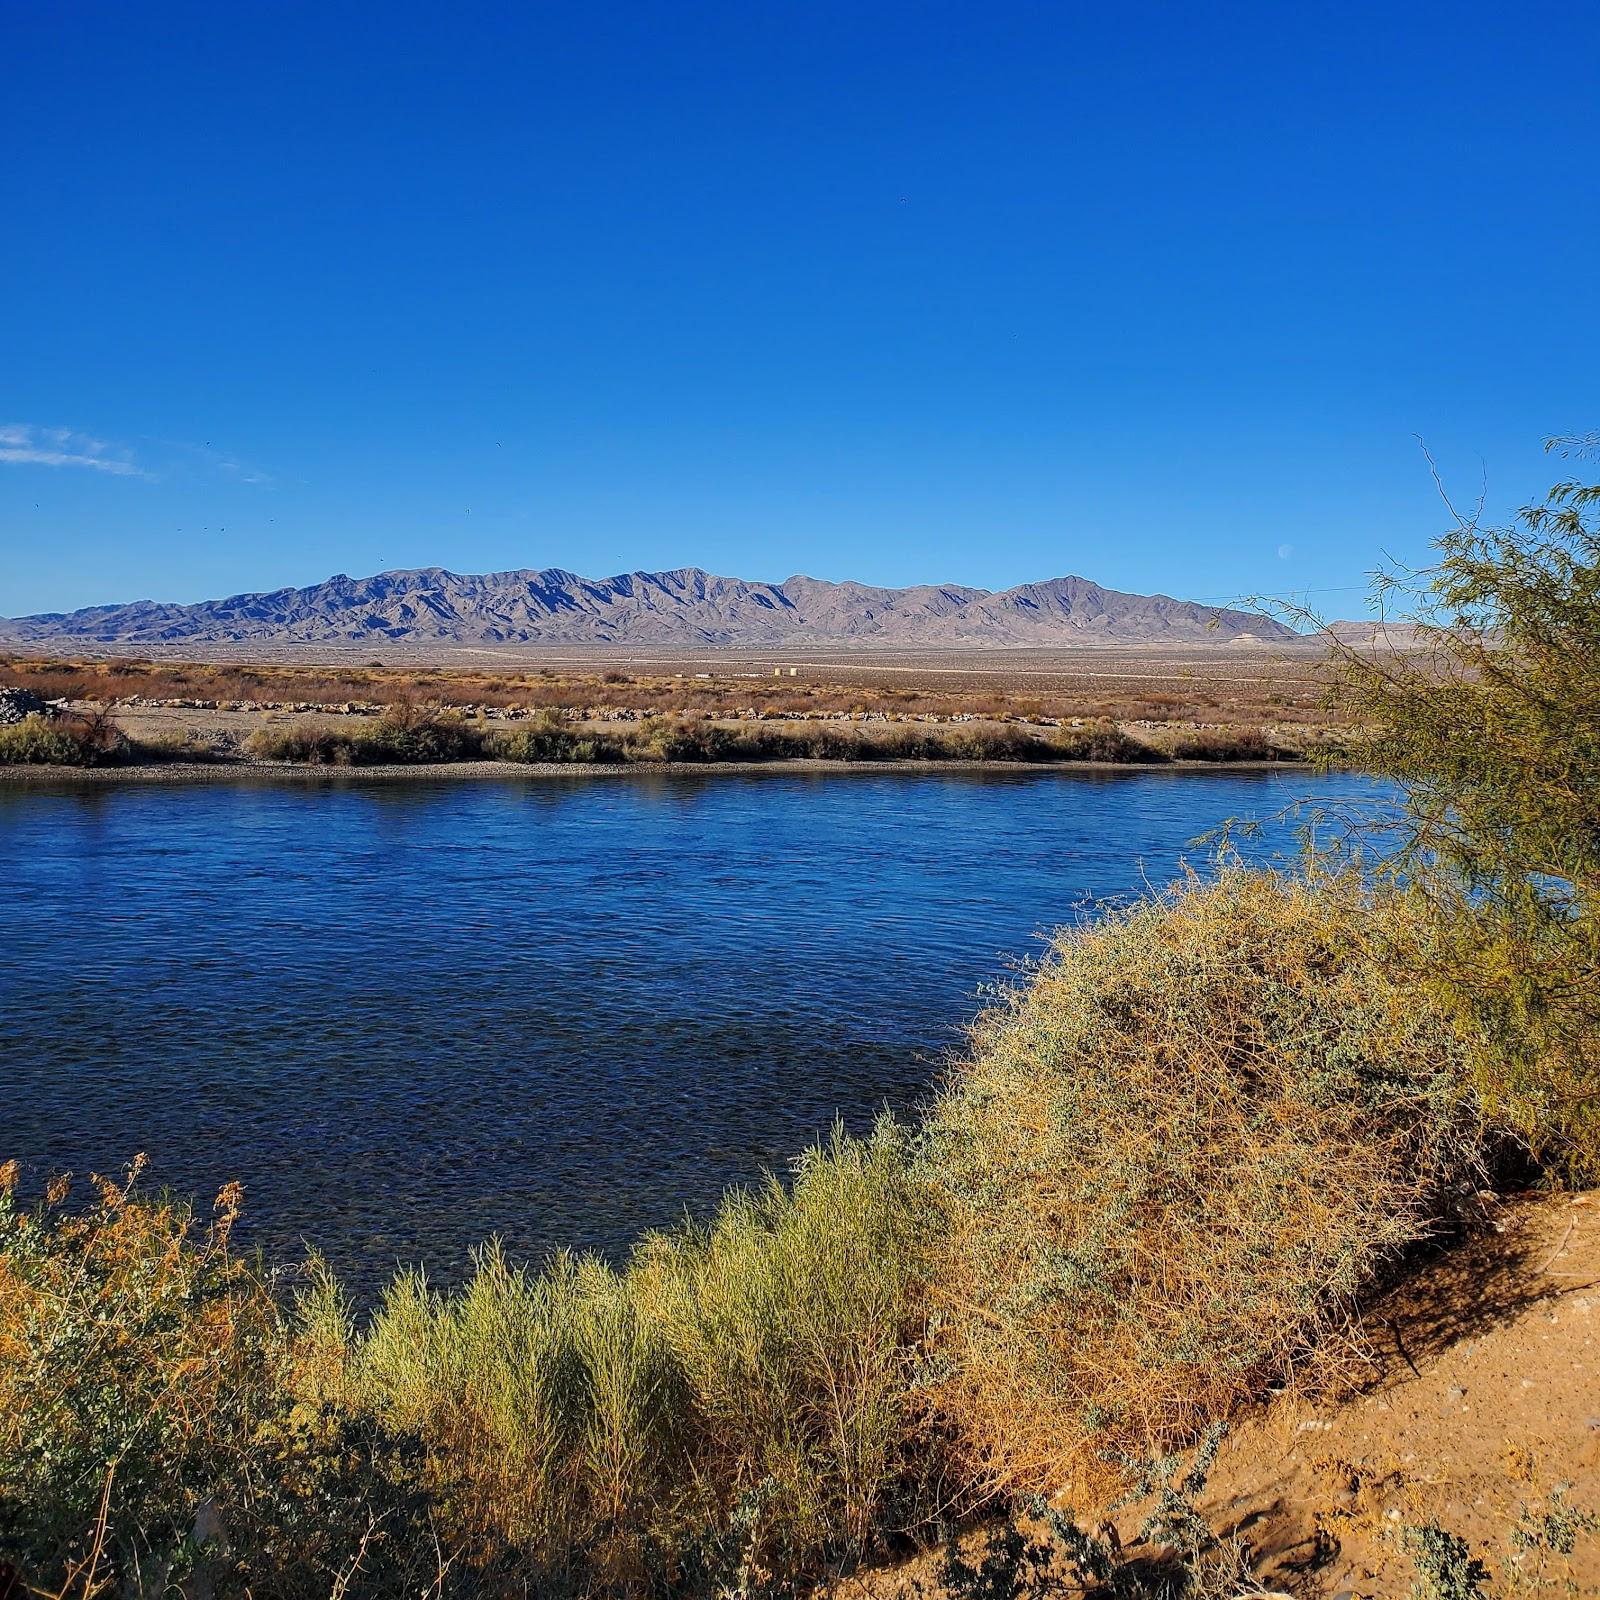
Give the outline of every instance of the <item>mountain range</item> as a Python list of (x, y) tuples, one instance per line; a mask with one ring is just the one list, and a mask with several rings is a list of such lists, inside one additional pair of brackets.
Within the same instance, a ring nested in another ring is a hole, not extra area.
[(190, 604), (141, 601), (0, 620), (0, 642), (78, 641), (123, 645), (250, 643), (331, 645), (393, 642), (414, 645), (661, 645), (758, 647), (849, 643), (861, 646), (951, 646), (1213, 644), (1293, 640), (1293, 630), (1259, 614), (1156, 595), (1126, 594), (1071, 575), (996, 592), (953, 584), (890, 588), (796, 576), (777, 584), (716, 576), (695, 568), (588, 579), (557, 568), (460, 575), (437, 567), (387, 572), (358, 580), (339, 574), (320, 584)]

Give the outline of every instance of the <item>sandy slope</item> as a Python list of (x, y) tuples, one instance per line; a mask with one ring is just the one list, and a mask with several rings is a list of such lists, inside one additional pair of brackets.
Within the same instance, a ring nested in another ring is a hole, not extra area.
[[(1240, 1529), (1258, 1550), (1264, 1574), (1298, 1593), (1382, 1597), (1406, 1595), (1414, 1574), (1398, 1530), (1433, 1519), (1468, 1540), (1504, 1586), (1517, 1576), (1503, 1567), (1521, 1507), (1541, 1508), (1541, 1496), (1563, 1481), (1573, 1484), (1568, 1503), (1600, 1510), (1600, 1194), (1514, 1198), (1498, 1208), (1494, 1232), (1442, 1257), (1370, 1310), (1363, 1329), (1368, 1356), (1358, 1392), (1341, 1402), (1311, 1407), (1286, 1399), (1233, 1429), (1202, 1504), (1217, 1528)], [(1551, 1562), (1552, 1592), (1600, 1593), (1600, 1538), (1581, 1539), (1573, 1563)], [(1523, 1558), (1525, 1580), (1534, 1576), (1529, 1558)]]
[[(1417, 1576), (1403, 1543), (1405, 1528), (1433, 1521), (1466, 1539), (1491, 1572), (1493, 1595), (1600, 1595), (1600, 1534), (1580, 1537), (1572, 1561), (1524, 1556), (1509, 1567), (1510, 1535), (1525, 1507), (1542, 1516), (1549, 1490), (1570, 1483), (1567, 1504), (1600, 1511), (1600, 1191), (1580, 1195), (1522, 1196), (1496, 1202), (1492, 1230), (1437, 1257), (1367, 1312), (1362, 1325), (1326, 1354), (1318, 1387), (1341, 1396), (1314, 1403), (1290, 1393), (1234, 1422), (1199, 1504), (1213, 1530), (1249, 1544), (1261, 1590), (1245, 1590), (1328, 1600), (1406, 1600)], [(887, 1569), (845, 1578), (833, 1586), (833, 1600), (943, 1600), (932, 1553)], [(1136, 1536), (1138, 1509), (1115, 1519), (1126, 1547)], [(980, 1538), (962, 1541), (976, 1553)]]

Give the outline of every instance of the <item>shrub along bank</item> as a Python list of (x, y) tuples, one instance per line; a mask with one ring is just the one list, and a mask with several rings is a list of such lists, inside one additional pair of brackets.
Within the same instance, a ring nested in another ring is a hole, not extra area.
[[(1041, 730), (1016, 725), (970, 724), (865, 728), (818, 722), (735, 726), (672, 716), (648, 718), (621, 731), (587, 729), (551, 713), (508, 729), (456, 713), (399, 706), (371, 720), (333, 722), (308, 718), (260, 727), (245, 740), (244, 754), (252, 760), (338, 767), (402, 766), (492, 760), (524, 764), (751, 763), (808, 759), (850, 762), (938, 761), (1067, 762), (1150, 765), (1177, 759), (1221, 761), (1299, 759), (1250, 730), (1218, 737), (1194, 735), (1167, 752), (1126, 732), (1108, 720), (1078, 728)], [(131, 740), (105, 715), (36, 715), (0, 728), (0, 764), (90, 767), (230, 759), (194, 733)]]
[(207, 762), (217, 758), (217, 752), (196, 737), (180, 733), (154, 739), (130, 740), (104, 712), (34, 712), (14, 723), (0, 723), (0, 766), (57, 766), (83, 768), (118, 766), (167, 761)]
[(52, 765), (84, 767), (112, 764), (126, 757), (129, 745), (106, 716), (70, 715), (60, 716), (34, 711), (16, 722), (0, 724), (0, 765)]
[(501, 730), (448, 713), (387, 714), (371, 723), (352, 726), (314, 723), (261, 729), (248, 740), (247, 753), (257, 759), (344, 766), (430, 763), (481, 759), (533, 764), (735, 763), (814, 759), (867, 762), (936, 760), (1042, 762), (1071, 760), (1147, 764), (1168, 760), (1163, 753), (1108, 723), (1046, 733), (1005, 726), (904, 727), (881, 731), (817, 724), (730, 726), (674, 717), (649, 718), (620, 732), (583, 728), (550, 713), (522, 726)]
[(934, 1224), (926, 1291), (940, 1318), (941, 1377), (936, 1392), (967, 1481), (1007, 1492), (1047, 1489), (1119, 1455), (1175, 1446), (1239, 1402), (1286, 1378), (1400, 1253), (1470, 1205), (1480, 1179), (1484, 1129), (1464, 1074), (1464, 1050), (1438, 1010), (1418, 1001), (1417, 985), (1385, 960), (1386, 929), (1410, 916), (1407, 902), (1366, 896), (1352, 879), (1313, 883), (1229, 869), (1212, 885), (1193, 882), (1062, 938), (1032, 979), (977, 1023), (973, 1052), (929, 1116), (919, 1156)]
[(657, 717), (619, 735), (580, 731), (552, 719), (492, 739), (485, 753), (512, 761), (753, 762), (811, 759), (866, 762), (942, 760), (1036, 762), (1077, 760), (1132, 764), (1157, 763), (1167, 757), (1109, 723), (1045, 733), (1007, 726), (963, 725), (942, 728), (904, 727), (881, 731), (850, 729), (828, 724), (729, 727), (713, 723)]
[[(730, 1196), (712, 1220), (645, 1238), (622, 1267), (565, 1255), (530, 1273), (486, 1249), (468, 1286), (447, 1296), (402, 1273), (364, 1327), (321, 1267), (295, 1301), (271, 1294), (261, 1269), (228, 1254), (225, 1225), (197, 1231), (175, 1207), (103, 1186), (89, 1212), (0, 1210), (0, 1548), (40, 1587), (98, 1576), (127, 1588), (153, 1564), (206, 1562), (215, 1593), (403, 1590), (696, 1593), (797, 1585), (827, 1562), (855, 1561), (952, 1516), (1061, 1479), (1125, 1445), (1174, 1445), (1299, 1361), (1398, 1253), (1451, 1217), (1478, 1182), (1482, 1136), (1454, 1037), (1419, 994), (1377, 961), (1358, 891), (1232, 871), (1064, 939), (1032, 981), (977, 1026), (972, 1053), (918, 1130), (884, 1123), (864, 1141), (840, 1134), (799, 1161), (788, 1182)], [(227, 1535), (201, 1550), (194, 1519)]]

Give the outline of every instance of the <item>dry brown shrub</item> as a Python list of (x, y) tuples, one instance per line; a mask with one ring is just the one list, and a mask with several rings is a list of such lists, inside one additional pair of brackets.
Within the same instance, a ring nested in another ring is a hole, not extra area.
[(931, 1275), (943, 1356), (935, 1406), (968, 1454), (971, 1480), (991, 1491), (1042, 1489), (1100, 1470), (1109, 1453), (1156, 1454), (1286, 1375), (1399, 1251), (1419, 1240), (1475, 1187), (1480, 1121), (1462, 1085), (1460, 1049), (1440, 1016), (1381, 958), (1373, 924), (1405, 913), (1365, 901), (1356, 888), (1228, 870), (1064, 937), (1034, 979), (978, 1022), (973, 1053), (931, 1115), (926, 1161), (947, 1228)]

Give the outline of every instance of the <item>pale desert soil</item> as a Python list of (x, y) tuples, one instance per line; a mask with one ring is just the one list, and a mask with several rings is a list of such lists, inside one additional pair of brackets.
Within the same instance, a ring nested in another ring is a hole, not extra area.
[[(1203, 1506), (1217, 1526), (1244, 1527), (1274, 1576), (1288, 1577), (1317, 1554), (1319, 1528), (1327, 1558), (1310, 1593), (1377, 1597), (1405, 1595), (1412, 1578), (1411, 1564), (1399, 1549), (1398, 1528), (1433, 1520), (1468, 1540), (1499, 1578), (1518, 1513), (1561, 1482), (1573, 1484), (1570, 1502), (1600, 1511), (1600, 1193), (1514, 1199), (1499, 1207), (1490, 1233), (1441, 1258), (1369, 1310), (1363, 1330), (1366, 1361), (1351, 1363), (1358, 1392), (1317, 1406), (1285, 1401), (1244, 1422), (1225, 1445)], [(1600, 1538), (1581, 1539), (1571, 1575), (1582, 1593), (1600, 1593)]]

